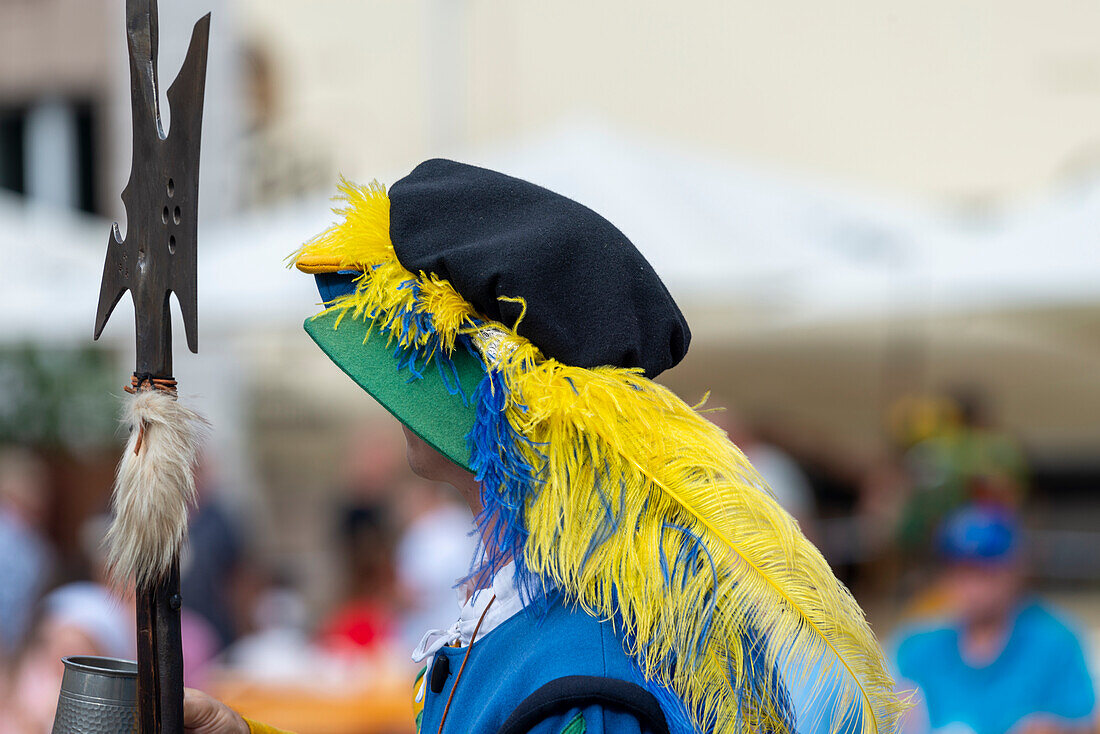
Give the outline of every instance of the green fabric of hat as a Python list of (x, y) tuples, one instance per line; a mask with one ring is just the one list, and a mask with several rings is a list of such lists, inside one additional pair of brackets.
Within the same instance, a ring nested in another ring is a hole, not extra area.
[(305, 330), (332, 361), (410, 430), (458, 465), (470, 470), (470, 451), (465, 438), (474, 425), (475, 413), (471, 400), (485, 371), (481, 361), (465, 350), (457, 348), (451, 356), (463, 395), (452, 394), (435, 364), (428, 364), (419, 378), (400, 368), (388, 339), (376, 329), (368, 336), (369, 321), (346, 318), (335, 328), (339, 313), (327, 312), (305, 321)]

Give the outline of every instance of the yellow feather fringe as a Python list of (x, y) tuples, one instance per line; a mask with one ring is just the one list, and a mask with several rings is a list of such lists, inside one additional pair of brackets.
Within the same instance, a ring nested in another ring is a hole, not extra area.
[[(879, 647), (858, 605), (725, 433), (664, 387), (631, 370), (609, 367), (582, 369), (544, 358), (535, 346), (509, 328), (482, 318), (445, 280), (406, 271), (398, 261), (388, 235), (389, 203), (382, 185), (359, 187), (344, 181), (339, 188), (347, 205), (334, 211), (343, 219), (291, 256), (304, 271), (322, 261), (363, 272), (355, 291), (331, 307), (353, 318), (371, 320), (405, 347), (423, 347), (430, 338), (401, 316), (414, 308), (429, 314), (444, 350), (452, 350), (460, 333), (496, 348), (481, 350), (488, 369), (500, 371), (508, 392), (507, 418), (517, 432), (531, 441), (522, 448), (539, 477), (524, 514), (529, 535), (524, 551), (527, 568), (558, 585), (596, 616), (621, 619), (646, 676), (672, 689), (684, 701), (700, 729), (718, 732), (784, 731), (774, 699), (739, 700), (738, 689), (759, 675), (754, 666), (780, 666), (790, 687), (829, 701), (832, 731), (840, 728), (851, 706), (860, 713), (863, 734), (891, 733), (909, 702), (896, 695)], [(617, 531), (590, 553), (591, 541), (606, 525), (610, 514)], [(745, 653), (743, 638), (765, 639), (762, 660)], [(707, 551), (687, 566), (671, 562), (701, 545)], [(709, 635), (704, 632), (707, 605), (711, 609)], [(406, 284), (414, 279), (419, 285), (419, 298)]]

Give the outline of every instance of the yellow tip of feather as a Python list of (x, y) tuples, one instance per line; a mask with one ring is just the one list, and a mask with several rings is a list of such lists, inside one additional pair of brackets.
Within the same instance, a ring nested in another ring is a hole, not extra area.
[(330, 254), (326, 255), (317, 255), (306, 253), (300, 256), (293, 264), (300, 271), (307, 274), (317, 274), (337, 272), (346, 268), (336, 256)]

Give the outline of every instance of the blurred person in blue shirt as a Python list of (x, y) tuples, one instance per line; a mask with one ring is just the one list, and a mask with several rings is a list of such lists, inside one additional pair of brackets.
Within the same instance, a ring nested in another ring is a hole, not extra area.
[(54, 551), (43, 531), (49, 501), (47, 468), (31, 452), (20, 449), (6, 449), (0, 453), (0, 663), (20, 650), (32, 621), (32, 610), (51, 577), (54, 563)]
[(951, 514), (944, 521), (939, 536), (939, 550), (947, 564), (945, 584), (950, 600), (949, 619), (925, 624), (900, 636), (895, 655), (898, 676), (918, 687), (930, 730), (990, 734), (1058, 734), (1089, 731), (1094, 724), (1095, 692), (1080, 639), (1068, 623), (1038, 599), (1024, 591), (1021, 532), (1015, 515), (1001, 507), (969, 505)]

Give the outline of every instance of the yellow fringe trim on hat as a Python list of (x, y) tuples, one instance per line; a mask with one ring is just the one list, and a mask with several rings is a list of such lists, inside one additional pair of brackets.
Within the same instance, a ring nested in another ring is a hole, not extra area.
[[(627, 644), (647, 677), (672, 690), (683, 701), (698, 730), (720, 732), (790, 731), (780, 694), (769, 686), (769, 670), (783, 670), (787, 686), (828, 704), (831, 730), (883, 734), (894, 731), (908, 700), (896, 694), (881, 652), (859, 606), (791, 516), (779, 506), (746, 458), (721, 430), (667, 389), (633, 370), (610, 367), (583, 369), (545, 358), (534, 345), (507, 327), (481, 317), (446, 281), (405, 270), (398, 261), (388, 235), (389, 203), (382, 186), (357, 187), (345, 181), (339, 187), (347, 206), (334, 210), (343, 219), (291, 256), (305, 271), (321, 257), (362, 272), (355, 292), (336, 301), (329, 310), (371, 321), (404, 347), (424, 348), (434, 337), (449, 352), (461, 334), (496, 348), (481, 350), (487, 369), (501, 374), (506, 391), (505, 417), (522, 440), (519, 450), (534, 473), (521, 513), (527, 536), (522, 560), (530, 571), (550, 581), (598, 617), (621, 620)], [(430, 317), (431, 331), (410, 314)], [(818, 724), (799, 719), (799, 730)], [(489, 494), (505, 488), (484, 487)]]
[(355, 292), (340, 299), (323, 313), (336, 310), (341, 314), (334, 328), (348, 315), (355, 319), (367, 319), (386, 326), (391, 339), (395, 339), (404, 347), (423, 348), (434, 333), (414, 328), (390, 328), (395, 320), (399, 321), (404, 314), (421, 309), (431, 315), (434, 328), (447, 352), (452, 351), (457, 334), (470, 332), (479, 316), (474, 309), (450, 284), (434, 275), (421, 273), (418, 277), (404, 268), (398, 260), (389, 236), (389, 201), (384, 187), (376, 181), (363, 188), (342, 179), (338, 200), (347, 204), (333, 209), (342, 220), (307, 243), (289, 258), (302, 272), (315, 273), (319, 263), (326, 263), (325, 271), (354, 270), (362, 272)]

